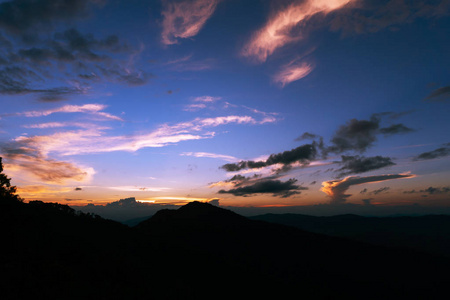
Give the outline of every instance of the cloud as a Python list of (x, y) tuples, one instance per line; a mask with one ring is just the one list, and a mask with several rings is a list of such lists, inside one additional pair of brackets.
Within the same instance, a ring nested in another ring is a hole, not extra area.
[(163, 26), (162, 35), (162, 41), (164, 45), (169, 45), (178, 43), (178, 38), (190, 38), (198, 34), (198, 33), (215, 11), (216, 7), (220, 0), (187, 0), (179, 2), (174, 2), (164, 1), (164, 9), (162, 12), (163, 17), (162, 28)]
[(295, 141), (302, 141), (306, 139), (314, 140), (315, 139), (320, 137), (320, 136), (310, 133), (306, 132), (304, 133), (300, 136), (295, 139)]
[(22, 153), (13, 154), (3, 153), (9, 169), (19, 172), (29, 174), (34, 178), (46, 183), (61, 184), (65, 183), (67, 181), (77, 181), (82, 182), (90, 180), (91, 176), (96, 172), (91, 168), (80, 167), (73, 163), (51, 159), (41, 155), (33, 155)]
[[(204, 129), (231, 124), (250, 125), (255, 125), (262, 124), (265, 120), (258, 120), (249, 116), (240, 116), (232, 115), (212, 118), (197, 118), (191, 121), (178, 123), (171, 125), (165, 123), (149, 133), (121, 136), (108, 136), (98, 128), (91, 128), (79, 130), (60, 131), (50, 135), (22, 136), (15, 139), (8, 147), (11, 149), (31, 149), (45, 156), (52, 152), (61, 155), (70, 155), (119, 151), (129, 151), (134, 152), (140, 149), (145, 148), (163, 147), (169, 145), (173, 145), (183, 141), (212, 138), (216, 132), (208, 131)], [(100, 114), (97, 110), (102, 108), (96, 106), (88, 107), (69, 106), (63, 111), (77, 111), (86, 109)], [(30, 112), (30, 116), (41, 116), (55, 111), (46, 111)]]
[(330, 146), (323, 147), (323, 153), (325, 157), (329, 153), (334, 153), (339, 154), (348, 151), (355, 151), (360, 153), (364, 152), (374, 144), (379, 134), (382, 134), (388, 136), (413, 132), (414, 130), (400, 123), (386, 127), (380, 128), (381, 118), (387, 116), (390, 118), (397, 118), (400, 113), (385, 112), (387, 113), (380, 113), (372, 114), (369, 120), (363, 120), (351, 119), (345, 124), (339, 127), (332, 137)]
[(286, 65), (284, 65), (278, 73), (274, 75), (273, 80), (275, 83), (279, 83), (283, 87), (292, 82), (303, 78), (307, 76), (313, 69), (312, 65), (308, 63), (304, 62), (299, 63), (294, 60)]
[(326, 181), (322, 182), (322, 186), (321, 190), (328, 195), (331, 199), (331, 203), (344, 203), (351, 194), (345, 194), (346, 192), (351, 186), (374, 182), (379, 182), (396, 179), (407, 178), (411, 178), (415, 176), (411, 174), (389, 174), (387, 175), (377, 175), (364, 177), (354, 176), (350, 176), (345, 178), (341, 180), (336, 180)]
[(450, 86), (445, 86), (440, 88), (439, 88), (434, 91), (429, 95), (425, 98), (425, 100), (434, 101), (442, 101), (449, 100), (450, 98)]
[(383, 168), (389, 166), (395, 165), (389, 157), (376, 156), (372, 157), (350, 156), (342, 156), (342, 161), (338, 162), (343, 166), (335, 171), (340, 172), (338, 176), (346, 176), (346, 175), (362, 173)]
[(450, 143), (446, 143), (448, 144), (444, 144), (443, 147), (430, 151), (422, 153), (413, 158), (413, 161), (426, 160), (432, 159), (449, 156), (450, 154)]
[[(249, 184), (253, 184), (258, 181), (262, 179), (260, 174), (255, 174), (252, 176), (247, 177), (239, 174), (236, 174), (231, 178), (227, 180), (216, 182), (210, 183), (208, 187), (210, 188), (217, 187), (237, 187)], [(272, 176), (264, 178), (263, 180), (270, 179), (275, 179), (280, 177), (275, 175), (276, 176)]]
[(27, 128), (40, 129), (55, 128), (72, 127), (76, 127), (90, 129), (97, 129), (99, 130), (110, 129), (109, 127), (101, 126), (99, 126), (95, 124), (90, 123), (72, 122), (46, 122), (48, 123), (43, 123), (24, 125), (21, 127)]
[(186, 152), (179, 154), (182, 156), (188, 156), (199, 157), (214, 158), (221, 159), (227, 161), (235, 161), (239, 160), (235, 157), (227, 155), (215, 154), (216, 153), (198, 152)]
[(341, 153), (349, 150), (353, 150), (361, 153), (367, 150), (376, 140), (376, 135), (378, 132), (379, 127), (380, 119), (373, 116), (370, 120), (363, 120), (351, 119), (347, 124), (343, 125), (336, 131), (331, 140), (332, 147), (330, 145), (325, 151), (327, 154), (328, 152)]
[(171, 189), (170, 188), (160, 187), (148, 187), (130, 186), (116, 186), (112, 187), (107, 187), (110, 189), (120, 191), (139, 192), (159, 192), (167, 190)]
[(229, 172), (233, 172), (245, 169), (260, 168), (277, 164), (288, 165), (295, 162), (299, 162), (302, 164), (307, 164), (311, 161), (314, 160), (317, 154), (317, 150), (315, 144), (307, 144), (298, 147), (294, 149), (275, 154), (271, 154), (265, 161), (241, 161), (237, 163), (232, 163), (221, 166), (221, 168)]
[(448, 187), (431, 187), (430, 185), (430, 187), (418, 191), (414, 190), (406, 191), (402, 192), (405, 194), (422, 193), (426, 193), (430, 195), (443, 194), (450, 193), (450, 186)]
[(376, 195), (380, 193), (386, 192), (391, 188), (389, 187), (384, 187), (377, 189), (370, 192), (369, 194), (371, 194)]
[[(122, 83), (131, 86), (144, 85), (153, 75), (135, 67), (137, 58), (144, 48), (142, 44), (139, 49), (135, 49), (120, 41), (116, 35), (110, 35), (103, 38), (97, 38), (88, 33), (81, 33), (74, 27), (60, 32), (56, 32), (52, 35), (46, 34), (39, 35), (40, 31), (33, 34), (34, 38), (26, 43), (22, 43), (22, 36), (9, 35), (13, 42), (8, 40), (0, 70), (0, 94), (16, 95), (35, 94), (40, 101), (47, 102), (52, 102), (65, 100), (75, 95), (84, 95), (88, 94), (93, 83), (103, 81)], [(32, 1), (22, 1), (25, 7)], [(61, 6), (65, 5), (66, 1), (62, 1)]]
[(297, 180), (295, 179), (290, 179), (285, 182), (278, 180), (264, 180), (258, 181), (253, 184), (228, 190), (219, 190), (218, 193), (223, 194), (229, 193), (235, 196), (242, 196), (247, 197), (256, 194), (272, 194), (275, 198), (276, 196), (286, 198), (296, 194), (300, 194), (302, 192), (299, 190), (307, 190), (308, 188), (300, 186), (296, 184)]
[(223, 99), (221, 98), (223, 97), (206, 96), (202, 96), (198, 97), (196, 97), (192, 100), (195, 102), (210, 103)]
[(351, 0), (335, 0), (331, 1), (321, 0), (308, 0), (304, 1), (296, 1), (284, 8), (277, 11), (270, 16), (266, 24), (252, 36), (250, 40), (244, 47), (242, 51), (243, 56), (254, 58), (257, 62), (263, 62), (278, 49), (288, 44), (299, 41), (303, 38), (302, 33), (298, 31), (299, 27), (312, 16), (321, 13), (325, 14), (340, 8), (349, 3)]
[[(100, 117), (103, 119), (107, 119), (119, 121), (123, 121), (123, 119), (117, 116), (101, 111), (108, 107), (102, 104), (85, 104), (83, 105), (66, 105), (52, 109), (36, 111), (29, 111), (11, 114), (6, 114), (0, 115), (0, 117), (16, 116), (33, 117), (45, 117), (57, 113), (86, 113)], [(55, 127), (57, 127), (55, 123)]]
[(203, 109), (207, 107), (213, 103), (217, 101), (222, 99), (221, 97), (205, 96), (199, 96), (201, 97), (196, 97), (191, 100), (193, 103), (190, 104), (185, 106), (183, 110), (188, 111), (197, 111), (201, 109)]
[(41, 194), (55, 194), (66, 193), (72, 191), (72, 188), (64, 187), (55, 187), (43, 185), (26, 185), (22, 186), (18, 186), (17, 188), (18, 194), (25, 198), (32, 197), (38, 197), (43, 195)]
[(382, 128), (380, 129), (380, 133), (387, 135), (401, 134), (408, 133), (416, 131), (415, 130), (405, 126), (406, 125), (400, 124), (395, 124), (388, 127)]

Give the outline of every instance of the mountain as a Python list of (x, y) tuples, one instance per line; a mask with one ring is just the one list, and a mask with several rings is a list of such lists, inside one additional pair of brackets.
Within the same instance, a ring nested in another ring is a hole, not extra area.
[(346, 239), (308, 232), (289, 226), (248, 219), (230, 211), (204, 203), (193, 202), (174, 210), (162, 210), (133, 228), (95, 216), (76, 212), (64, 205), (35, 202), (7, 205), (0, 201), (0, 232), (4, 242), (1, 251), (2, 299), (34, 298), (61, 299), (141, 299), (145, 298), (172, 299), (192, 299), (242, 297), (270, 297), (285, 298), (294, 296), (321, 299), (340, 296), (352, 299), (368, 298), (431, 297), (447, 289), (450, 279), (444, 275), (450, 266), (450, 259), (399, 249), (392, 249)]
[(450, 257), (450, 216), (446, 215), (440, 215), (389, 217), (365, 217), (354, 215), (342, 215), (327, 217), (319, 217), (297, 214), (267, 214), (251, 217), (250, 219), (255, 220), (259, 220), (296, 227), (308, 231), (332, 236), (343, 237), (378, 245), (394, 247), (400, 247), (412, 249), (438, 255)]

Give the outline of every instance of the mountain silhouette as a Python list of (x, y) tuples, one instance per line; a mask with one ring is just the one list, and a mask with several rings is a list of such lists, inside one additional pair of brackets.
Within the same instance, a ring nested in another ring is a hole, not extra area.
[(289, 226), (248, 219), (233, 212), (205, 203), (193, 202), (174, 210), (162, 210), (133, 228), (92, 215), (76, 212), (67, 206), (52, 203), (34, 202), (11, 205), (0, 201), (0, 226), (3, 242), (1, 250), (2, 299), (35, 298), (58, 299), (139, 299), (147, 298), (170, 299), (192, 299), (242, 297), (270, 297), (285, 298), (294, 296), (321, 299), (340, 296), (352, 299), (373, 298), (432, 297), (447, 289), (450, 279), (444, 275), (450, 265), (448, 258), (428, 255), (403, 249), (392, 249), (361, 242), (309, 232)]

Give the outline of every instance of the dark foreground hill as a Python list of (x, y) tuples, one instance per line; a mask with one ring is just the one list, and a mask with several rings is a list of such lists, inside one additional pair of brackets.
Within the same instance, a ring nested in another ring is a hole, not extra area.
[(247, 219), (232, 212), (204, 203), (190, 203), (176, 210), (162, 210), (149, 219), (132, 228), (94, 216), (78, 213), (63, 205), (32, 202), (28, 204), (0, 202), (1, 232), (3, 241), (1, 251), (1, 298), (32, 299), (189, 299), (243, 297), (276, 297), (280, 299), (294, 296), (309, 299), (345, 297), (355, 299), (403, 298), (408, 296), (430, 298), (447, 289), (450, 280), (446, 273), (450, 265), (449, 259), (407, 251), (374, 246), (364, 243), (307, 232), (292, 227)]
[(393, 217), (366, 217), (354, 215), (342, 215), (327, 217), (319, 217), (297, 214), (267, 214), (251, 217), (254, 220), (259, 220), (296, 227), (303, 230), (332, 236), (348, 238), (377, 245), (408, 248), (428, 253), (450, 257), (450, 216), (446, 215), (409, 216)]

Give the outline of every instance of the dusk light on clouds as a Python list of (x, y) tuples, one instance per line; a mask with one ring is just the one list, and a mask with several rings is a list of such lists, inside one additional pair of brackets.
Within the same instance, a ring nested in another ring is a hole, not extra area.
[(331, 213), (336, 210), (388, 207), (399, 213), (407, 206), (437, 209), (450, 206), (450, 118), (450, 35), (450, 2), (443, 0), (297, 0), (293, 1), (259, 0), (239, 1), (221, 0), (101, 1), (78, 0), (57, 2), (43, 0), (29, 1), (7, 0), (0, 3), (0, 151), (8, 175), (24, 199), (63, 203), (75, 206), (101, 205), (132, 197), (148, 205), (181, 204), (198, 199), (233, 208), (279, 207), (288, 212), (311, 206)]

